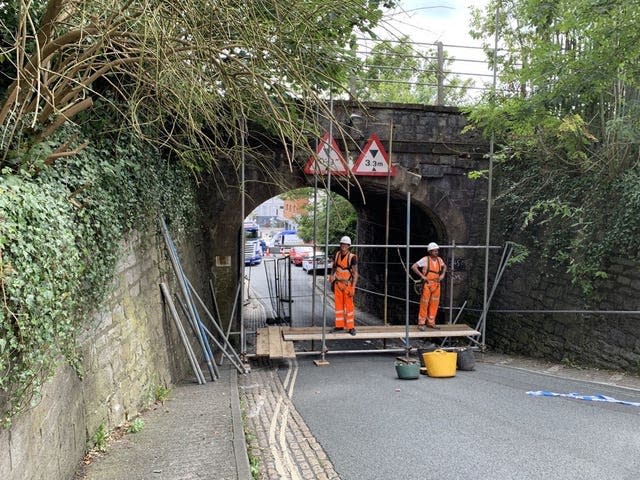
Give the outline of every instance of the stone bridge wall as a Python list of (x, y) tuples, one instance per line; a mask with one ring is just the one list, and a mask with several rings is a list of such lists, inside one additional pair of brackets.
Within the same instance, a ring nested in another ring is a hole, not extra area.
[[(472, 171), (486, 168), (487, 142), (476, 132), (462, 133), (467, 123), (466, 118), (455, 108), (412, 105), (373, 104), (361, 111), (351, 104), (344, 104), (338, 112), (347, 124), (347, 129), (354, 141), (341, 142), (352, 157), (356, 157), (370, 135), (376, 132), (386, 149), (391, 149), (391, 159), (398, 168), (398, 175), (389, 180), (390, 198), (389, 245), (406, 245), (406, 216), (408, 193), (411, 201), (410, 245), (424, 245), (434, 240), (442, 245), (476, 245), (484, 243), (484, 227), (486, 215), (486, 181), (469, 180), (468, 174)], [(358, 177), (367, 196), (365, 200), (360, 200), (355, 194), (353, 202), (358, 212), (358, 244), (385, 244), (386, 199), (387, 177)], [(374, 313), (383, 311), (384, 297), (380, 295), (384, 288), (385, 249), (365, 250), (360, 251), (361, 259), (362, 287), (373, 294), (363, 293), (360, 299), (361, 307)], [(447, 282), (443, 290), (443, 304), (449, 305), (450, 294), (453, 288), (453, 305), (458, 306), (468, 299), (470, 292), (471, 270), (481, 258), (477, 249), (451, 248), (441, 248), (441, 255), (449, 261), (455, 256), (457, 271), (452, 277), (453, 284)], [(406, 252), (404, 248), (391, 248), (388, 253), (388, 305), (387, 320), (391, 323), (404, 323), (406, 306), (404, 299), (406, 283)], [(426, 253), (424, 248), (411, 248), (409, 263), (413, 263)], [(416, 319), (418, 298), (411, 287), (411, 320)]]

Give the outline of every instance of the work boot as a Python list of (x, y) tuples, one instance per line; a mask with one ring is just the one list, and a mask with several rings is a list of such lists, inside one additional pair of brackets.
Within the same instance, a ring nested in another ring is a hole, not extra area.
[(353, 336), (357, 335), (356, 334), (356, 330), (357, 329), (353, 328), (349, 330), (349, 334)]
[(342, 327), (334, 327), (332, 330), (333, 333), (340, 332), (344, 331), (344, 328)]
[(436, 330), (440, 330), (440, 327), (434, 324), (435, 325), (427, 325), (428, 328)]
[(424, 331), (426, 330), (426, 326), (424, 325), (418, 325), (417, 329), (420, 331)]

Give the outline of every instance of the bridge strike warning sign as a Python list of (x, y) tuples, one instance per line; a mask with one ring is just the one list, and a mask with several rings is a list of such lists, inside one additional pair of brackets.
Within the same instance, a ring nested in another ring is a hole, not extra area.
[(333, 174), (345, 175), (349, 173), (349, 168), (335, 140), (326, 132), (320, 141), (316, 150), (316, 155), (310, 157), (303, 170), (305, 174), (315, 174), (326, 175), (329, 171)]
[(367, 143), (353, 166), (352, 171), (353, 175), (372, 176), (395, 176), (397, 171), (396, 167), (391, 165), (387, 154), (378, 136), (374, 132), (368, 140)]

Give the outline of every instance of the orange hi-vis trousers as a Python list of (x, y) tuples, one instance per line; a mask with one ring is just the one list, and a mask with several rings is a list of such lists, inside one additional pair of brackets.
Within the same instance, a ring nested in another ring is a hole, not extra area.
[(335, 327), (349, 330), (355, 328), (355, 318), (353, 292), (353, 288), (350, 282), (336, 281), (334, 285), (335, 317)]
[(440, 283), (436, 281), (428, 281), (424, 283), (420, 301), (418, 316), (418, 324), (423, 326), (426, 322), (429, 326), (434, 326), (435, 324), (436, 315), (438, 311), (441, 290)]

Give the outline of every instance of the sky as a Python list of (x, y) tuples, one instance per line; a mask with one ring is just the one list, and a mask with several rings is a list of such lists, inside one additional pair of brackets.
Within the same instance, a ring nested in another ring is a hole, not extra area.
[(399, 8), (395, 9), (391, 17), (391, 23), (397, 30), (396, 34), (407, 34), (416, 41), (430, 43), (441, 41), (446, 44), (465, 45), (480, 45), (477, 41), (473, 40), (468, 33), (470, 20), (470, 7), (484, 8), (489, 0), (401, 0)]
[[(468, 32), (470, 27), (471, 14), (470, 7), (475, 7), (483, 9), (487, 5), (489, 0), (401, 0), (400, 6), (393, 11), (387, 19), (386, 26), (377, 30), (379, 36), (389, 39), (396, 38), (401, 35), (408, 35), (413, 42), (419, 43), (432, 44), (438, 41), (442, 42), (448, 54), (460, 60), (455, 66), (455, 71), (489, 75), (482, 80), (487, 81), (492, 73), (485, 62), (485, 55), (479, 48), (482, 42), (472, 39)], [(431, 44), (423, 47), (418, 47), (423, 49), (432, 48)]]

